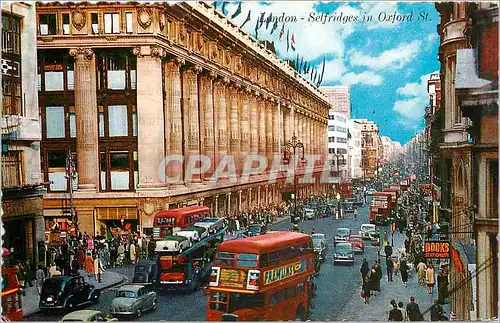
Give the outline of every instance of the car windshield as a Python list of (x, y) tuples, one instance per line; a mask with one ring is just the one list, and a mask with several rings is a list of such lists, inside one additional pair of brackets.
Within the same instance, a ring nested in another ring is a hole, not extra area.
[(337, 235), (340, 236), (344, 236), (349, 234), (349, 230), (345, 230), (345, 229), (343, 230), (341, 229), (337, 231)]
[(315, 239), (313, 241), (313, 247), (316, 248), (321, 248), (321, 240)]
[(122, 290), (121, 291), (117, 291), (116, 296), (116, 297), (131, 298), (135, 298), (136, 296), (135, 292), (134, 291), (130, 291)]
[(363, 240), (359, 237), (350, 237), (350, 240), (354, 241), (358, 241), (359, 242)]
[(201, 219), (201, 220), (197, 222), (207, 222), (205, 223), (217, 222), (218, 220), (219, 219), (209, 218), (203, 218), (205, 219)]
[(337, 251), (335, 252), (344, 253), (348, 253), (352, 251), (352, 247), (350, 245), (344, 244), (342, 245), (337, 245), (335, 249)]
[(361, 230), (367, 232), (371, 231), (375, 231), (375, 227), (369, 226), (362, 226)]
[(62, 284), (62, 281), (58, 279), (48, 279), (43, 282), (42, 289), (44, 293), (53, 294), (59, 292), (59, 290)]

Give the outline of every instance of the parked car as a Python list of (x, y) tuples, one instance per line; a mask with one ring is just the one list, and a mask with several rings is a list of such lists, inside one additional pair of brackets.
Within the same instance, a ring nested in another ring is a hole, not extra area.
[(377, 238), (377, 229), (375, 224), (362, 224), (359, 233), (360, 236), (364, 239), (376, 240)]
[(110, 313), (116, 316), (123, 315), (133, 315), (137, 317), (140, 317), (144, 311), (151, 310), (156, 310), (158, 303), (156, 292), (142, 285), (126, 285), (119, 288), (110, 306)]
[(205, 228), (197, 226), (193, 226), (188, 228), (182, 229), (174, 233), (174, 235), (181, 236), (188, 238), (190, 242), (190, 246), (195, 242), (199, 241), (204, 238), (208, 236), (208, 232)]
[(334, 258), (333, 256), (334, 266), (338, 263), (347, 263), (351, 265), (354, 265), (354, 254), (352, 245), (349, 243), (337, 243), (335, 247)]
[(204, 218), (193, 225), (195, 226), (205, 228), (208, 232), (210, 234), (216, 233), (222, 229), (227, 225), (225, 220), (221, 218)]
[(338, 228), (336, 234), (334, 238), (334, 245), (336, 245), (338, 243), (347, 242), (348, 239), (351, 233), (351, 229), (347, 228)]
[(267, 228), (265, 224), (252, 224), (248, 226), (248, 236), (255, 236), (259, 235), (264, 234), (267, 232)]
[(306, 208), (305, 207), (304, 212), (305, 219), (312, 220), (316, 218), (316, 216), (315, 211), (311, 208)]
[(320, 240), (325, 242), (326, 248), (328, 248), (327, 242), (326, 235), (321, 233), (315, 233), (311, 235), (311, 237), (313, 241), (316, 240)]
[(363, 254), (364, 252), (364, 242), (361, 236), (359, 235), (350, 235), (348, 241), (352, 245), (354, 253), (359, 253)]
[(134, 274), (133, 278), (132, 283), (148, 284), (152, 284), (156, 283), (156, 278), (158, 271), (158, 266), (156, 262), (150, 261), (140, 260), (138, 264), (135, 265), (134, 270)]
[(118, 321), (117, 319), (112, 317), (110, 314), (105, 315), (103, 312), (95, 310), (80, 310), (78, 311), (74, 311), (64, 316), (61, 321), (64, 322), (109, 322)]
[(73, 311), (78, 307), (98, 302), (100, 295), (100, 291), (96, 289), (94, 285), (88, 284), (82, 276), (56, 276), (46, 279), (43, 283), (39, 303), (39, 307), (43, 312), (52, 309), (66, 309), (69, 311)]
[(183, 236), (168, 236), (163, 239), (156, 242), (156, 246), (155, 251), (158, 252), (162, 252), (166, 251), (171, 252), (175, 252), (182, 253), (182, 252), (190, 247), (190, 243), (189, 239)]

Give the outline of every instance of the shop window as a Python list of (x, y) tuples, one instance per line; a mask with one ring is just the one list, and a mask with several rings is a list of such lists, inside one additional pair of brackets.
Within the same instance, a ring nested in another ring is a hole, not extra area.
[(110, 57), (108, 61), (107, 79), (108, 83), (108, 89), (117, 90), (121, 90), (125, 89), (126, 85), (126, 61), (125, 57), (115, 56), (117, 57)]
[(62, 14), (62, 18), (63, 22), (62, 26), (63, 34), (65, 35), (69, 35), (70, 33), (70, 15), (68, 14)]
[(328, 142), (333, 143), (335, 142), (335, 137), (329, 137), (328, 140)]
[(106, 191), (106, 176), (107, 170), (106, 153), (104, 152), (100, 152), (100, 177), (101, 187), (101, 191)]
[(22, 115), (21, 85), (21, 78), (11, 78), (4, 76), (2, 79), (2, 95), (3, 93), (2, 102), (2, 115)]
[(120, 20), (119, 13), (105, 13), (104, 16), (104, 33), (109, 34), (115, 34), (120, 33)]
[(41, 14), (39, 15), (40, 31), (39, 29), (40, 35), (55, 35), (57, 31), (57, 21), (56, 14)]
[(129, 169), (130, 165), (129, 160), (129, 153), (126, 151), (122, 152), (110, 152), (110, 168), (111, 186), (111, 190), (129, 190)]
[(65, 124), (64, 107), (60, 106), (55, 106), (51, 107), (45, 107), (46, 123), (46, 138), (65, 138)]
[(95, 34), (99, 34), (99, 24), (98, 13), (91, 13), (91, 21), (92, 33)]
[(124, 15), (126, 15), (126, 33), (133, 33), (133, 13), (129, 12), (128, 12)]
[(49, 181), (51, 182), (49, 187), (51, 191), (67, 191), (67, 180), (65, 176), (66, 174), (66, 167), (67, 151), (53, 151), (48, 151), (48, 167)]
[(21, 54), (20, 45), (20, 19), (11, 15), (2, 13), (2, 53), (9, 54), (14, 54), (19, 55)]
[(108, 106), (108, 121), (109, 137), (120, 137), (128, 135), (128, 120), (127, 105), (117, 105), (115, 106)]
[(22, 152), (18, 151), (10, 151), (2, 154), (2, 188), (8, 188), (17, 187), (22, 184)]
[(328, 126), (328, 131), (335, 131), (335, 126)]

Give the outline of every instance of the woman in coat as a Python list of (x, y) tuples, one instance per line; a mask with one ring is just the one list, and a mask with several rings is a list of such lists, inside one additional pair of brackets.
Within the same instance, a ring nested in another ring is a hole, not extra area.
[(96, 281), (100, 283), (101, 281), (101, 276), (103, 272), (103, 268), (102, 263), (100, 257), (96, 255), (93, 261), (94, 273)]
[(426, 272), (426, 282), (428, 289), (429, 294), (433, 294), (433, 288), (435, 283), (435, 279), (434, 266), (430, 263), (429, 262)]
[(369, 283), (371, 292), (373, 292), (373, 295), (375, 296), (377, 295), (377, 291), (380, 291), (380, 280), (377, 274), (376, 269), (372, 269), (370, 274)]
[(368, 276), (364, 276), (364, 278), (362, 288), (363, 297), (365, 302), (365, 304), (369, 304), (370, 295), (371, 291), (370, 281)]
[(94, 262), (91, 254), (89, 252), (85, 258), (85, 269), (88, 276), (90, 278), (94, 271)]
[(402, 281), (405, 287), (407, 286), (408, 276), (408, 268), (407, 263), (405, 258), (402, 258), (400, 261), (399, 270), (401, 274)]

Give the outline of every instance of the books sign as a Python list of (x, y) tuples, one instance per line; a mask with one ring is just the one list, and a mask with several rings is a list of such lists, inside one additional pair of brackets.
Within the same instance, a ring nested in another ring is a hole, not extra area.
[(427, 258), (437, 258), (441, 259), (450, 257), (450, 246), (449, 242), (437, 241), (426, 241), (424, 245), (424, 257)]

